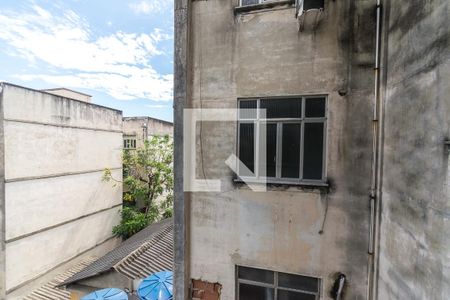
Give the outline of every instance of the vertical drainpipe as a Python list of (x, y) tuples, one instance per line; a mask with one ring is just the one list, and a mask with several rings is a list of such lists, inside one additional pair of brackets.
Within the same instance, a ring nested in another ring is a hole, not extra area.
[(382, 143), (383, 139), (382, 120), (382, 103), (380, 93), (380, 66), (381, 34), (382, 12), (381, 0), (376, 0), (376, 26), (375, 49), (374, 78), (374, 95), (372, 129), (373, 133), (372, 163), (371, 188), (369, 197), (370, 199), (370, 226), (368, 251), (369, 255), (368, 274), (368, 282), (367, 299), (372, 300), (377, 299), (378, 279), (379, 240), (380, 234), (381, 208), (381, 195), (382, 153), (383, 147)]
[(184, 128), (183, 124), (184, 120), (183, 115), (184, 108), (188, 107), (188, 103), (190, 96), (189, 88), (190, 82), (190, 41), (190, 20), (191, 0), (175, 0), (174, 6), (175, 20), (174, 59), (174, 299), (179, 300), (184, 300), (189, 299), (189, 280), (190, 276), (189, 265), (190, 261), (189, 248), (189, 195), (184, 192), (183, 183), (183, 166), (184, 162), (183, 157), (184, 153), (183, 148), (183, 132)]

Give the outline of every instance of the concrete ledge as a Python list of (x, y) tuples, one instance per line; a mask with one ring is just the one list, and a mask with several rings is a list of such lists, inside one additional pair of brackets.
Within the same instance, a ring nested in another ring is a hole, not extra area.
[(282, 1), (278, 1), (262, 3), (253, 5), (239, 6), (234, 8), (234, 13), (236, 14), (254, 11), (267, 9), (271, 9), (275, 7), (280, 6), (294, 4), (294, 0), (284, 0)]
[[(268, 190), (274, 189), (275, 190), (279, 187), (298, 187), (304, 189), (308, 189), (328, 191), (330, 187), (329, 183), (325, 182), (309, 182), (307, 181), (301, 182), (279, 181), (267, 181), (266, 185)], [(240, 186), (246, 184), (243, 180), (239, 178), (234, 178), (233, 181), (235, 185)], [(246, 181), (253, 184), (259, 184), (263, 185), (264, 183), (255, 180), (255, 181), (249, 180), (251, 181)]]

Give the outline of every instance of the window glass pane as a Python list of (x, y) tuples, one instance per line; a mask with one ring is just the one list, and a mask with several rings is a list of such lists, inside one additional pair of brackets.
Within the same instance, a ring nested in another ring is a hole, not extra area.
[(299, 178), (300, 149), (300, 124), (290, 124), (284, 123), (282, 129), (282, 178)]
[(261, 282), (271, 284), (275, 283), (274, 282), (274, 272), (272, 271), (265, 270), (246, 267), (238, 267), (238, 275), (239, 279), (244, 279), (248, 280)]
[[(277, 140), (277, 124), (271, 123), (273, 124), (266, 124), (266, 166), (265, 164), (266, 170), (266, 177), (275, 177), (276, 175), (276, 150), (277, 144), (276, 146)], [(264, 145), (261, 146), (264, 147)]]
[(310, 99), (306, 99), (305, 106), (305, 116), (308, 117), (325, 117), (325, 98), (308, 98)]
[(242, 119), (256, 119), (257, 115), (256, 116), (257, 108), (257, 101), (255, 100), (241, 100), (243, 101), (239, 101), (239, 108), (242, 109), (246, 109), (244, 110), (239, 110), (239, 118)]
[(319, 279), (317, 278), (298, 275), (289, 274), (283, 273), (278, 273), (279, 286), (282, 287), (296, 289), (317, 293), (319, 290)]
[(313, 9), (317, 9), (324, 8), (324, 0), (305, 0), (303, 3), (303, 9), (306, 10)]
[[(239, 158), (250, 171), (254, 172), (254, 123), (241, 123), (239, 127)], [(252, 176), (252, 173), (247, 173), (242, 170), (239, 170), (239, 175), (246, 176)]]
[(303, 172), (303, 179), (322, 180), (323, 155), (323, 139), (324, 123), (305, 123), (304, 136), (304, 149)]
[(278, 289), (278, 300), (316, 300), (316, 295), (304, 293), (299, 292), (289, 291)]
[(256, 286), (240, 283), (239, 286), (239, 300), (274, 300), (274, 289), (272, 288)]
[(301, 99), (262, 99), (260, 103), (260, 109), (266, 109), (266, 118), (301, 118)]

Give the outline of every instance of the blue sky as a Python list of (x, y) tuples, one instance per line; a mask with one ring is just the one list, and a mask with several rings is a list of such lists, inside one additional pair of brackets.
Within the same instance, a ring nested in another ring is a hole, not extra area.
[(149, 116), (172, 121), (173, 69), (173, 0), (6, 0), (2, 0), (0, 8), (0, 80), (37, 89), (64, 87), (80, 91), (92, 95), (94, 103), (122, 110), (125, 116)]

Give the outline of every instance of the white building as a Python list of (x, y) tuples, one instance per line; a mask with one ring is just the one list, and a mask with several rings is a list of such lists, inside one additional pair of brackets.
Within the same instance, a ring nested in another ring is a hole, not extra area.
[(119, 211), (122, 203), (122, 191), (121, 184), (113, 187), (111, 183), (102, 182), (103, 168), (111, 168), (115, 178), (121, 178), (122, 174), (121, 152), (122, 148), (122, 112), (82, 101), (4, 83), (0, 87), (0, 221), (0, 299), (17, 299), (30, 288), (37, 279), (57, 268), (71, 264), (74, 259), (95, 249), (99, 253), (105, 253), (114, 247), (117, 243), (112, 234), (112, 227), (120, 221)]

